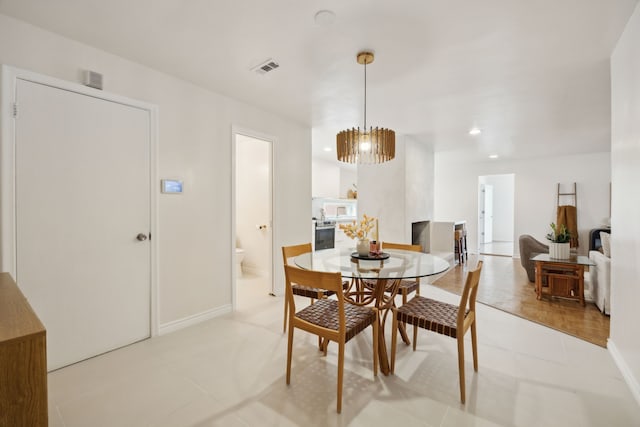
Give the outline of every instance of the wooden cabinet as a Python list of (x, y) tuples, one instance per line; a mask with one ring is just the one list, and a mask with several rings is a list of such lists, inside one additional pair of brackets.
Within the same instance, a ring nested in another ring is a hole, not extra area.
[(48, 426), (47, 387), (46, 330), (11, 277), (8, 273), (0, 273), (0, 426)]
[(585, 267), (595, 265), (588, 257), (580, 256), (571, 256), (569, 259), (563, 260), (551, 258), (548, 254), (539, 254), (531, 258), (535, 263), (535, 287), (538, 301), (545, 295), (573, 299), (577, 300), (585, 307), (584, 292), (584, 273)]

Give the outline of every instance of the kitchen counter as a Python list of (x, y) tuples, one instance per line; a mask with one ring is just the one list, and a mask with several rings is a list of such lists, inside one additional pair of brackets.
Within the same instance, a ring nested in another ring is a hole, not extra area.
[(338, 224), (343, 223), (350, 223), (358, 220), (358, 218), (354, 216), (338, 216), (336, 217), (328, 217), (325, 219), (329, 220), (334, 221)]

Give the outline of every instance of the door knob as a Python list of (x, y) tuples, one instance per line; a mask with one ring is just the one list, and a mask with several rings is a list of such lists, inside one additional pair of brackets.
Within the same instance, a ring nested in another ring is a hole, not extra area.
[(136, 237), (137, 240), (139, 241), (143, 241), (147, 240), (147, 235), (143, 233), (139, 233)]

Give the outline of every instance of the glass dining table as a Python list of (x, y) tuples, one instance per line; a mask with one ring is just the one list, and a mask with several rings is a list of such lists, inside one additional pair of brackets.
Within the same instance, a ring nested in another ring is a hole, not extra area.
[[(303, 269), (327, 272), (340, 272), (343, 278), (351, 279), (349, 284), (344, 291), (344, 297), (350, 303), (358, 305), (372, 305), (380, 310), (380, 322), (381, 332), (378, 339), (380, 368), (385, 375), (389, 375), (389, 364), (384, 330), (387, 314), (394, 305), (394, 300), (402, 280), (413, 280), (442, 273), (450, 267), (449, 263), (440, 257), (420, 252), (392, 249), (384, 250), (380, 255), (359, 256), (353, 249), (341, 248), (335, 248), (306, 253), (295, 257), (294, 262), (296, 266)], [(404, 326), (399, 324), (403, 340), (409, 343)]]

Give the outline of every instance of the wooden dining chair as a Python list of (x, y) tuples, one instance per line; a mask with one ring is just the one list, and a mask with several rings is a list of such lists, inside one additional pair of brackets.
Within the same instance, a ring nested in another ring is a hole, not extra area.
[[(313, 304), (316, 299), (326, 298), (334, 294), (333, 292), (320, 289), (303, 286), (297, 284), (293, 284), (292, 287), (294, 295), (310, 298), (310, 304)], [(311, 243), (302, 244), (282, 247), (283, 258), (284, 266), (289, 265), (289, 259), (303, 254), (312, 252), (312, 248)], [(286, 332), (288, 313), (288, 301), (285, 297), (284, 311), (283, 332)], [(348, 281), (343, 281), (343, 288), (348, 287), (349, 283)]]
[[(420, 280), (421, 279), (417, 278), (412, 280), (402, 280), (399, 285), (398, 293), (402, 295), (402, 303), (405, 304), (407, 303), (408, 295), (413, 292), (416, 292), (416, 295), (420, 295)], [(421, 245), (404, 244), (387, 242), (382, 242), (382, 249), (395, 249), (419, 252), (423, 251)]]
[[(286, 385), (290, 384), (292, 353), (294, 329), (297, 328), (316, 335), (323, 340), (336, 342), (338, 346), (337, 407), (337, 412), (341, 413), (344, 363), (344, 349), (347, 342), (371, 325), (373, 330), (372, 346), (373, 350), (373, 373), (377, 377), (378, 365), (378, 310), (374, 307), (357, 306), (346, 302), (342, 291), (343, 285), (339, 272), (331, 273), (300, 269), (286, 264), (285, 268), (286, 284), (286, 297), (289, 301), (289, 316)], [(336, 299), (320, 299), (296, 313), (293, 284), (329, 291), (337, 295)]]
[(482, 265), (482, 261), (479, 261), (475, 270), (468, 272), (464, 289), (458, 306), (420, 296), (416, 296), (406, 304), (399, 308), (391, 308), (394, 312), (392, 332), (391, 367), (391, 372), (394, 373), (396, 352), (398, 322), (403, 322), (414, 325), (413, 342), (413, 350), (416, 351), (417, 329), (419, 327), (457, 339), (458, 349), (458, 364), (461, 402), (465, 403), (464, 337), (467, 330), (471, 328), (471, 334), (474, 370), (478, 371), (476, 320), (476, 298)]
[[(316, 288), (310, 288), (293, 283), (292, 286), (292, 290), (294, 295), (310, 298), (312, 305), (316, 299), (326, 298), (334, 293)], [(302, 244), (291, 246), (282, 246), (283, 261), (285, 266), (289, 265), (289, 259), (305, 253), (309, 253), (312, 252), (312, 247), (311, 243)], [(288, 307), (289, 301), (285, 296), (284, 312), (283, 331), (284, 333), (286, 331), (288, 318)]]

